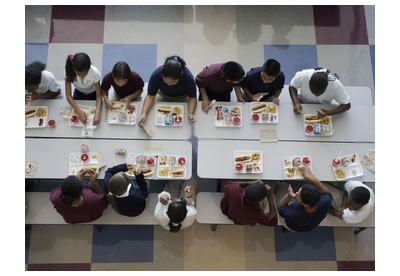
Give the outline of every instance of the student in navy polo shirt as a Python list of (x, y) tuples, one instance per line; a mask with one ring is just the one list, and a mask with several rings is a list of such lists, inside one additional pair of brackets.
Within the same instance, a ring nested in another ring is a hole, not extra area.
[[(284, 86), (285, 80), (285, 75), (280, 70), (280, 63), (274, 59), (270, 59), (264, 62), (263, 67), (256, 67), (252, 68), (249, 72), (247, 72), (246, 76), (241, 83), (241, 86), (245, 93), (243, 93), (243, 98), (247, 101), (262, 101), (272, 100), (275, 104), (279, 105), (279, 96)], [(260, 93), (269, 93), (263, 96)]]
[[(284, 197), (280, 201), (278, 206), (279, 210), (279, 214), (284, 220), (284, 226), (292, 231), (301, 232), (310, 231), (319, 225), (326, 216), (331, 205), (332, 201), (332, 196), (327, 187), (316, 178), (308, 167), (302, 167), (301, 170), (304, 178), (314, 185), (305, 184), (295, 193), (294, 193), (290, 184)], [(292, 199), (296, 199), (293, 202), (289, 203)]]
[(157, 68), (152, 74), (148, 86), (148, 93), (144, 101), (141, 115), (138, 121), (138, 125), (142, 128), (147, 116), (155, 101), (172, 102), (181, 102), (188, 101), (188, 119), (192, 124), (196, 121), (194, 113), (197, 105), (196, 96), (196, 87), (193, 76), (189, 69), (187, 68), (184, 60), (178, 56), (171, 56), (166, 58), (164, 65)]
[[(143, 90), (144, 83), (140, 75), (135, 72), (131, 71), (129, 65), (125, 62), (117, 62), (114, 66), (111, 72), (105, 75), (101, 83), (102, 93), (105, 103), (109, 109), (112, 109), (113, 100), (119, 100), (123, 101), (127, 104), (133, 100), (137, 99), (141, 94)], [(111, 86), (114, 88), (115, 93), (115, 97), (110, 100), (108, 92)]]

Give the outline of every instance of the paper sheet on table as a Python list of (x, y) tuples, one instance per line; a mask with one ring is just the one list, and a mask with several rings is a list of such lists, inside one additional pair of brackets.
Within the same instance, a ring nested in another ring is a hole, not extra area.
[(28, 176), (35, 176), (37, 170), (38, 164), (39, 163), (35, 162), (26, 161), (25, 164), (25, 175)]
[(270, 127), (272, 128), (262, 129), (261, 130), (261, 134), (260, 141), (261, 143), (270, 142), (277, 142), (278, 140), (276, 133), (276, 128), (274, 127)]
[(81, 136), (84, 137), (93, 137), (93, 132), (94, 128), (90, 128), (84, 127), (82, 129)]
[(162, 147), (160, 146), (162, 145), (149, 143), (144, 146), (144, 155), (147, 156), (158, 156), (162, 155)]
[(373, 173), (375, 173), (375, 149), (369, 149), (367, 153), (365, 153), (361, 162), (364, 167), (371, 171)]

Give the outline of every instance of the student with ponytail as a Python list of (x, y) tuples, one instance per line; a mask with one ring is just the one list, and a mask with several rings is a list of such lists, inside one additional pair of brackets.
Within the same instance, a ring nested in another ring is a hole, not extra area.
[(193, 124), (196, 120), (194, 114), (197, 106), (196, 95), (196, 87), (193, 75), (187, 67), (185, 61), (177, 55), (166, 58), (164, 65), (159, 67), (152, 73), (148, 86), (148, 92), (143, 104), (141, 116), (138, 121), (138, 126), (143, 127), (148, 114), (154, 104), (155, 101), (172, 102), (188, 102), (188, 119)]
[(330, 104), (333, 99), (340, 105), (338, 107), (330, 110), (322, 109), (317, 112), (318, 117), (321, 117), (343, 113), (351, 108), (350, 99), (349, 95), (346, 92), (342, 84), (339, 80), (339, 76), (335, 73), (332, 73), (328, 70), (319, 67), (315, 69), (307, 69), (297, 72), (291, 81), (289, 87), (290, 96), (293, 104), (294, 112), (298, 114), (302, 113), (302, 108), (301, 103), (317, 103)]
[(193, 178), (179, 185), (174, 181), (168, 182), (163, 192), (158, 195), (159, 201), (156, 206), (154, 216), (163, 227), (171, 232), (177, 232), (192, 225), (195, 220), (197, 213), (195, 206), (195, 187), (196, 183)]
[[(96, 100), (96, 112), (93, 123), (96, 126), (100, 121), (101, 116), (102, 100), (100, 83), (101, 75), (99, 71), (95, 66), (91, 65), (91, 61), (88, 55), (84, 53), (76, 53), (78, 54), (68, 56), (66, 61), (65, 70), (65, 83), (66, 97), (69, 103), (72, 107), (83, 123), (87, 123), (87, 116), (79, 107), (75, 100)], [(71, 83), (74, 85), (75, 89), (72, 97), (72, 92)]]
[(69, 176), (65, 179), (60, 187), (53, 189), (50, 195), (50, 199), (58, 213), (63, 216), (64, 220), (68, 223), (84, 223), (93, 221), (99, 218), (108, 204), (105, 198), (105, 196), (100, 187), (96, 181), (97, 174), (94, 170), (90, 171), (90, 186), (88, 187), (82, 185), (82, 178), (85, 173), (85, 170), (80, 170), (76, 176), (72, 175)]
[[(142, 171), (135, 166), (136, 165), (125, 163), (127, 164), (121, 164), (108, 169), (105, 173), (104, 182), (104, 190), (107, 199), (116, 212), (124, 216), (128, 216), (132, 217), (140, 215), (146, 207), (146, 199), (148, 195), (148, 188)], [(125, 173), (129, 169), (133, 170), (136, 180), (130, 180)]]

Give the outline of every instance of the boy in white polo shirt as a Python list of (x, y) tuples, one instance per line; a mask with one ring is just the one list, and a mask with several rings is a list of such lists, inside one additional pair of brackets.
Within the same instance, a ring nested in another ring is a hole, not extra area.
[[(322, 109), (317, 112), (319, 118), (330, 115), (335, 115), (347, 111), (351, 107), (349, 95), (346, 92), (343, 86), (339, 80), (339, 75), (332, 73), (327, 69), (317, 68), (315, 69), (307, 69), (297, 72), (290, 83), (289, 90), (295, 113), (300, 114), (302, 111), (301, 103), (319, 103), (330, 104), (334, 98), (339, 103), (338, 107), (331, 110)], [(299, 95), (298, 90), (300, 90)]]
[(340, 209), (331, 209), (329, 213), (337, 217), (343, 219), (347, 223), (352, 224), (356, 224), (361, 222), (367, 218), (370, 215), (374, 208), (374, 192), (366, 185), (359, 181), (347, 181), (344, 186), (345, 191), (343, 197), (341, 207)]

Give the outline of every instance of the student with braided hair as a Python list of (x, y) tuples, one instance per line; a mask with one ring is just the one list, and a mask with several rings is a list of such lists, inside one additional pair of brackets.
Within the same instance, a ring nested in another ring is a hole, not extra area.
[[(108, 169), (105, 173), (104, 182), (104, 191), (108, 201), (116, 212), (122, 215), (132, 217), (140, 215), (144, 210), (146, 206), (146, 199), (148, 195), (148, 188), (142, 171), (135, 166), (136, 165), (125, 163), (127, 164), (121, 164)], [(129, 179), (125, 172), (131, 169), (135, 175), (135, 181)]]

